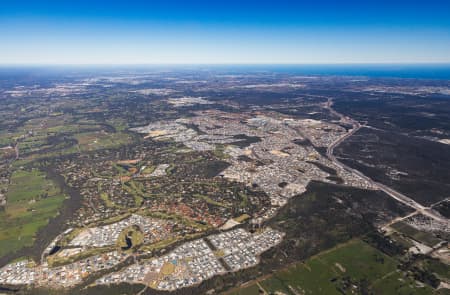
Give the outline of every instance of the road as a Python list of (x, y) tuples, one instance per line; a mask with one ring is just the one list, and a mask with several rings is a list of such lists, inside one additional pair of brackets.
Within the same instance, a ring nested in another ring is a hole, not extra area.
[(341, 114), (335, 111), (332, 107), (333, 103), (331, 99), (328, 99), (327, 103), (323, 106), (326, 108), (333, 114), (337, 116), (344, 122), (352, 124), (353, 128), (343, 136), (338, 139), (328, 146), (327, 151), (327, 156), (333, 163), (341, 168), (346, 170), (353, 174), (358, 176), (370, 183), (373, 187), (384, 192), (388, 195), (400, 202), (409, 206), (415, 209), (417, 213), (420, 213), (431, 218), (440, 222), (449, 223), (449, 220), (435, 212), (431, 208), (423, 206), (412, 199), (401, 193), (385, 185), (375, 181), (365, 175), (361, 172), (357, 170), (347, 166), (338, 160), (334, 155), (334, 148), (336, 147), (349, 137), (351, 136), (361, 128), (365, 127), (360, 124), (352, 119)]

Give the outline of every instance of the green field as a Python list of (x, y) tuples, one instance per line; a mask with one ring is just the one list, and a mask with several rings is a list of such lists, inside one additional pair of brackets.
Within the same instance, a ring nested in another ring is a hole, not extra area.
[[(374, 294), (430, 294), (433, 290), (428, 287), (420, 288), (411, 278), (403, 278), (401, 273), (397, 271), (397, 261), (360, 240), (353, 240), (347, 243), (342, 244), (328, 251), (323, 252), (311, 258), (304, 263), (300, 263), (282, 271), (277, 272), (272, 276), (259, 282), (259, 286), (268, 294), (275, 294), (279, 292), (286, 294), (359, 294), (366, 292), (370, 292)], [(258, 294), (259, 287), (254, 283), (231, 294)]]
[(216, 201), (207, 196), (199, 194), (194, 194), (194, 197), (204, 200), (207, 203), (211, 205), (227, 208), (229, 208), (229, 206), (221, 202)]
[(422, 261), (420, 261), (419, 266), (427, 271), (435, 274), (443, 280), (450, 281), (450, 267), (439, 260), (434, 258), (427, 257)]
[(121, 206), (116, 204), (112, 201), (111, 201), (109, 196), (108, 193), (102, 192), (100, 195), (100, 199), (104, 201), (106, 206), (109, 208), (122, 208)]
[(140, 182), (131, 180), (122, 186), (124, 190), (131, 194), (134, 197), (136, 206), (140, 206), (145, 198), (147, 197), (143, 184)]
[(242, 288), (239, 290), (231, 294), (236, 295), (258, 295), (260, 294), (259, 290), (260, 290), (257, 284), (253, 284), (247, 287)]
[(16, 251), (25, 246), (32, 246), (36, 232), (47, 224), (50, 218), (54, 217), (57, 213), (65, 198), (58, 187), (53, 184), (50, 180), (47, 180), (45, 174), (37, 170), (27, 171), (20, 170), (13, 173), (11, 177), (11, 183), (7, 195), (7, 205), (5, 211), (0, 212), (0, 256)]
[(428, 246), (432, 247), (442, 241), (435, 237), (430, 233), (422, 231), (420, 231), (404, 222), (401, 221), (391, 225), (392, 228), (401, 233), (415, 240), (423, 243)]
[(144, 239), (144, 236), (138, 226), (133, 225), (126, 228), (121, 232), (116, 242), (117, 246), (122, 248), (127, 247), (126, 238), (127, 237), (131, 239), (132, 247), (133, 248), (135, 248), (143, 243)]
[(106, 247), (95, 248), (91, 248), (74, 255), (67, 257), (61, 257), (57, 255), (46, 256), (48, 257), (46, 259), (49, 266), (54, 267), (65, 265), (96, 255), (97, 255), (115, 250), (115, 246), (104, 246)]
[(375, 294), (395, 294), (404, 295), (415, 294), (419, 295), (424, 294), (433, 294), (433, 289), (426, 285), (422, 286), (409, 277), (404, 276), (401, 272), (394, 272), (388, 276), (378, 281), (373, 283), (372, 288), (371, 288)]
[(131, 142), (131, 137), (125, 133), (119, 133), (121, 132), (113, 133), (108, 133), (100, 131), (91, 132), (79, 133), (75, 135), (76, 140), (77, 139), (79, 147), (81, 151), (91, 151), (99, 149), (108, 148), (115, 148), (128, 143)]

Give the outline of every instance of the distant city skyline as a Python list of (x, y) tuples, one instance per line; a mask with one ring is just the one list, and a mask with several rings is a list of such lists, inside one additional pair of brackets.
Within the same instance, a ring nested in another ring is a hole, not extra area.
[(245, 1), (158, 1), (58, 1), (9, 1), (0, 5), (0, 64), (318, 64), (351, 63), (450, 63), (450, 3), (446, 1), (339, 1), (295, 1)]

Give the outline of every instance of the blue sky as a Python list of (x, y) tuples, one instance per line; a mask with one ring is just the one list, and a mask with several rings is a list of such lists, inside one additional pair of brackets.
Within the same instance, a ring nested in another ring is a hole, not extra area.
[(142, 1), (130, 0), (124, 1), (46, 0), (36, 1), (4, 0), (0, 5), (0, 64), (139, 64), (246, 63), (273, 63), (277, 64), (306, 63), (450, 63), (450, 1), (381, 0), (377, 1), (292, 1), (280, 0), (274, 1), (254, 0), (200, 1)]

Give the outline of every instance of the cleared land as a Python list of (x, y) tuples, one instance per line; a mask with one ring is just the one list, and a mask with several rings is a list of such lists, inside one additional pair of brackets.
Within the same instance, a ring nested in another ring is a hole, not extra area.
[(56, 185), (46, 178), (45, 174), (37, 170), (25, 171), (21, 169), (12, 174), (11, 181), (7, 195), (8, 201), (5, 210), (0, 212), (0, 256), (16, 251), (24, 247), (32, 245), (36, 232), (48, 223), (49, 219), (57, 215), (58, 210), (64, 201), (65, 197)]
[(233, 293), (234, 295), (247, 294), (258, 294), (260, 289), (269, 294), (275, 294), (280, 291), (286, 294), (351, 294), (369, 292), (376, 294), (429, 294), (433, 291), (428, 287), (419, 287), (412, 279), (405, 277), (397, 271), (397, 261), (362, 241), (358, 239), (340, 245), (328, 251), (323, 252), (309, 259), (305, 262), (292, 266), (285, 270), (277, 272), (272, 276), (250, 285)]
[(84, 133), (80, 133), (75, 135), (76, 140), (77, 139), (79, 146), (82, 151), (90, 151), (105, 148), (111, 148), (119, 146), (131, 142), (130, 138), (127, 134), (123, 133), (90, 132), (89, 132)]
[(435, 237), (430, 233), (428, 232), (420, 231), (409, 225), (404, 222), (398, 222), (390, 226), (393, 228), (397, 231), (404, 234), (409, 237), (426, 245), (430, 247), (432, 247), (440, 242), (440, 240)]

